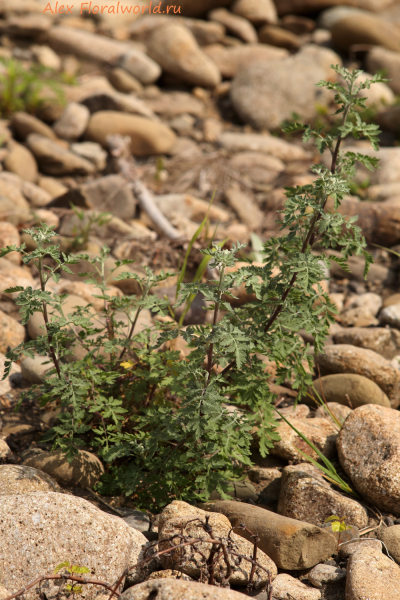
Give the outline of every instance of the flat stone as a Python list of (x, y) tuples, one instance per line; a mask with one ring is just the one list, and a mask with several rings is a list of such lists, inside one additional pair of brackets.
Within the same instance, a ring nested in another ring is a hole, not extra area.
[(282, 573), (277, 576), (272, 586), (272, 599), (275, 600), (320, 600), (321, 598), (321, 593), (317, 590), (309, 587), (297, 579), (288, 574)]
[(391, 600), (400, 600), (400, 571), (397, 565), (380, 551), (373, 548), (361, 548), (351, 556), (348, 565), (348, 573), (346, 583), (346, 600), (381, 600), (388, 597), (388, 590), (390, 595)]
[(347, 418), (341, 429), (338, 437), (337, 446), (340, 462), (345, 472), (349, 476), (357, 491), (367, 500), (380, 509), (400, 516), (400, 413), (394, 409), (375, 405), (366, 405), (355, 409)]
[(51, 175), (85, 175), (95, 172), (95, 167), (91, 162), (77, 155), (53, 141), (39, 134), (30, 134), (27, 139), (27, 143), (30, 149), (35, 156), (42, 172)]
[[(159, 549), (163, 550), (174, 546), (173, 542), (167, 541), (172, 535), (180, 533), (183, 526), (187, 536), (208, 540), (209, 538), (199, 522), (193, 521), (185, 527), (186, 523), (192, 519), (209, 517), (209, 524), (213, 529), (214, 536), (227, 537), (231, 527), (230, 522), (225, 516), (205, 511), (180, 501), (174, 501), (164, 509), (160, 516), (159, 523)], [(197, 561), (193, 558), (189, 549), (185, 551), (184, 558), (176, 553), (164, 555), (160, 557), (163, 568), (179, 569), (191, 577), (199, 577), (201, 571)], [(256, 588), (261, 587), (268, 581), (268, 571), (273, 581), (277, 574), (277, 569), (274, 563), (261, 549), (257, 555), (258, 562), (266, 571), (256, 568), (255, 581)], [(241, 561), (240, 569), (236, 568), (233, 560), (231, 560), (232, 573), (229, 579), (231, 584), (242, 585), (247, 583), (251, 569), (251, 562)], [(251, 557), (253, 552), (253, 545), (234, 532), (230, 536), (236, 552)], [(220, 559), (217, 563), (215, 571), (215, 576), (218, 581), (226, 571), (224, 560)], [(211, 544), (202, 541), (198, 546), (199, 550), (208, 556), (211, 549)]]
[(120, 596), (121, 600), (150, 600), (154, 599), (161, 600), (173, 600), (177, 599), (194, 600), (243, 600), (243, 594), (232, 590), (208, 585), (190, 581), (185, 581), (184, 576), (180, 579), (175, 578), (157, 579), (152, 578), (138, 585), (131, 587)]
[(163, 124), (153, 122), (146, 118), (126, 113), (111, 111), (99, 111), (92, 115), (85, 133), (86, 139), (99, 143), (105, 148), (107, 145), (107, 136), (113, 134), (118, 134), (131, 137), (131, 150), (134, 155), (139, 156), (143, 156), (167, 153), (172, 147), (176, 140), (176, 136), (170, 128)]
[(94, 454), (80, 449), (78, 456), (73, 459), (72, 463), (69, 463), (60, 449), (53, 452), (44, 452), (39, 455), (26, 460), (24, 465), (33, 467), (46, 473), (63, 485), (67, 486), (92, 487), (96, 484), (104, 472), (104, 468), (100, 460)]
[[(241, 523), (245, 523), (248, 529), (257, 534), (260, 538), (259, 548), (269, 556), (280, 569), (291, 570), (300, 570), (312, 567), (331, 556), (336, 550), (336, 540), (331, 534), (313, 525), (276, 514), (263, 508), (233, 501), (218, 501), (212, 504), (211, 511), (220, 513), (227, 516), (232, 526), (236, 527)], [(239, 530), (239, 535), (249, 540), (249, 534), (245, 531)]]
[(365, 508), (355, 500), (343, 495), (332, 489), (319, 470), (308, 463), (285, 467), (282, 472), (282, 478), (281, 489), (278, 507), (278, 513), (290, 518), (306, 522), (323, 527), (328, 517), (335, 515), (346, 518), (346, 523), (360, 528), (365, 527), (368, 523), (368, 514)]
[(400, 403), (400, 373), (384, 358), (371, 350), (366, 349), (344, 344), (337, 345), (325, 346), (325, 353), (316, 356), (316, 363), (320, 369), (321, 375), (344, 373), (349, 374), (356, 374), (364, 376), (375, 382), (388, 396), (393, 408), (397, 408)]
[(257, 33), (254, 27), (247, 19), (228, 10), (224, 8), (218, 8), (213, 10), (208, 14), (208, 18), (225, 26), (228, 32), (242, 40), (246, 43), (257, 43)]
[[(5, 495), (1, 497), (0, 508), (0, 533), (2, 541), (0, 552), (0, 579), (3, 585), (14, 591), (26, 585), (37, 577), (39, 573), (53, 573), (56, 566), (68, 559), (71, 563), (87, 567), (96, 574), (97, 578), (104, 581), (117, 581), (125, 569), (134, 566), (139, 559), (143, 546), (147, 541), (143, 534), (130, 528), (122, 519), (108, 515), (85, 500), (71, 495), (48, 492), (38, 492), (22, 495)], [(83, 586), (82, 597), (86, 600), (98, 598), (98, 587)], [(31, 590), (24, 595), (29, 600), (36, 598), (36, 590)], [(122, 591), (124, 578), (118, 589)], [(68, 527), (64, 521), (68, 514)]]
[(0, 465), (0, 496), (9, 495), (19, 495), (37, 492), (62, 492), (56, 481), (52, 479), (49, 475), (37, 469), (28, 466), (6, 465)]
[(330, 565), (320, 564), (314, 567), (307, 575), (308, 580), (311, 584), (317, 588), (322, 588), (324, 584), (337, 582), (341, 581), (346, 578), (346, 570), (336, 567)]
[(259, 152), (267, 154), (286, 162), (301, 160), (305, 160), (308, 156), (302, 147), (296, 145), (271, 135), (261, 134), (254, 134), (230, 132), (224, 132), (219, 139), (219, 144), (223, 147), (232, 152), (249, 151)]
[(13, 114), (11, 120), (11, 127), (21, 139), (25, 140), (27, 136), (34, 132), (54, 140), (57, 137), (53, 130), (41, 120), (34, 116), (22, 111), (18, 111)]

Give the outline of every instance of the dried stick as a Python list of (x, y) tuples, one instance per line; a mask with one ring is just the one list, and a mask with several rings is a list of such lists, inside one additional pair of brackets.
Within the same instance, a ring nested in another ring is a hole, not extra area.
[(137, 176), (136, 167), (134, 159), (129, 152), (130, 138), (117, 134), (107, 136), (107, 141), (111, 154), (117, 159), (117, 163), (121, 173), (129, 183), (130, 187), (137, 198), (141, 209), (146, 213), (153, 223), (155, 227), (166, 237), (172, 240), (178, 239), (182, 237), (176, 228), (172, 226), (166, 217), (165, 217), (156, 204), (151, 193)]
[(41, 576), (37, 578), (25, 587), (5, 598), (2, 600), (12, 600), (26, 593), (30, 589), (43, 581), (50, 580), (64, 580), (68, 579), (83, 584), (89, 584), (98, 585), (103, 587), (109, 590), (118, 597), (120, 596), (120, 593), (116, 591), (113, 586), (105, 582), (99, 580), (93, 579), (88, 579), (74, 575), (70, 574), (65, 574), (61, 575), (49, 575)]

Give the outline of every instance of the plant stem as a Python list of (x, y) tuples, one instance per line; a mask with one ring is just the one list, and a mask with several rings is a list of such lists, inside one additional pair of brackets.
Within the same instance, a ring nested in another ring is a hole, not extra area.
[[(142, 307), (140, 305), (137, 310), (133, 321), (127, 338), (128, 343), (131, 339), (133, 335)], [(145, 288), (143, 295), (143, 299), (145, 299), (148, 293), (149, 289), (149, 281), (148, 281)], [(120, 354), (119, 359), (117, 360), (121, 360), (124, 356), (127, 350), (127, 346), (125, 346)]]
[[(218, 299), (215, 304), (211, 334), (212, 334), (217, 323), (218, 316), (219, 312), (219, 308), (222, 295), (222, 285), (224, 274), (225, 268), (223, 265), (221, 268), (218, 287), (219, 287), (218, 292)], [(212, 341), (209, 346), (207, 354), (208, 358), (208, 362), (207, 366), (208, 376), (206, 384), (206, 388), (207, 388), (210, 380), (212, 367), (213, 351), (214, 345)]]
[[(42, 302), (43, 311), (43, 315), (49, 344), (49, 349), (51, 357), (55, 366), (58, 376), (60, 380), (62, 379), (60, 367), (58, 359), (54, 348), (52, 344), (52, 335), (49, 331), (49, 321), (47, 309), (47, 304), (45, 299)], [(42, 261), (42, 256), (39, 260), (39, 274), (40, 284), (42, 292), (45, 292), (45, 283), (43, 278)]]

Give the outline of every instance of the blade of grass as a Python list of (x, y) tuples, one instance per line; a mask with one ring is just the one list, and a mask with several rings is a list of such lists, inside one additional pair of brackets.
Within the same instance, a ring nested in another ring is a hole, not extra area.
[(325, 467), (319, 463), (313, 458), (299, 449), (297, 449), (304, 457), (321, 471), (324, 477), (339, 487), (343, 491), (359, 499), (359, 496), (338, 474), (334, 466), (310, 440), (293, 425), (276, 409), (275, 410), (279, 415), (295, 432), (300, 437), (301, 437), (318, 456), (322, 460), (325, 465)]
[(342, 424), (333, 413), (329, 407), (328, 406), (326, 402), (319, 394), (313, 384), (312, 388), (318, 399), (318, 400), (308, 394), (308, 395), (314, 399), (316, 403), (326, 411), (331, 417), (334, 422), (334, 423), (338, 428), (340, 430), (342, 426)]
[(198, 238), (201, 234), (207, 222), (210, 209), (214, 200), (216, 191), (215, 189), (210, 201), (206, 214), (203, 220), (193, 235), (189, 243), (188, 249), (186, 253), (185, 257), (177, 283), (176, 292), (176, 299), (178, 298), (178, 294), (186, 273), (187, 264), (189, 256), (194, 244)]

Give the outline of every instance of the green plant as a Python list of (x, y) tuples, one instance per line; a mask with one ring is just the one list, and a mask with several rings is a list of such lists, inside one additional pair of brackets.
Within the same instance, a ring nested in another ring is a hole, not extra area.
[[(54, 573), (56, 575), (60, 573), (60, 571), (64, 571), (70, 575), (81, 575), (85, 574), (90, 573), (90, 569), (84, 566), (75, 565), (71, 565), (70, 561), (65, 561), (57, 566), (56, 567)], [(66, 584), (64, 588), (66, 592), (78, 593), (82, 593), (82, 585), (72, 584)]]
[(326, 519), (325, 523), (331, 522), (331, 527), (333, 532), (339, 532), (345, 531), (351, 529), (351, 526), (346, 525), (345, 520), (346, 522), (346, 517), (339, 517), (335, 515), (332, 515)]
[(100, 227), (106, 225), (112, 218), (112, 214), (105, 212), (99, 212), (101, 213), (94, 212), (89, 214), (85, 211), (76, 207), (72, 202), (70, 206), (80, 223), (79, 227), (75, 227), (73, 232), (74, 234), (74, 239), (72, 245), (72, 250), (84, 250), (88, 243), (90, 235), (94, 227), (96, 226)]
[(45, 103), (46, 98), (42, 91), (50, 88), (61, 105), (65, 102), (65, 96), (59, 81), (55, 77), (53, 71), (37, 64), (32, 64), (28, 70), (22, 63), (15, 59), (0, 59), (0, 116), (6, 117), (17, 111), (24, 111), (32, 113)]
[[(133, 496), (139, 506), (160, 507), (174, 499), (206, 500), (214, 489), (226, 498), (227, 482), (243, 477), (243, 467), (250, 464), (251, 430), (257, 424), (261, 451), (264, 457), (277, 437), (273, 415), (273, 396), (263, 358), (276, 362), (278, 384), (289, 378), (301, 397), (313, 381), (303, 362), (312, 367), (312, 358), (297, 333), (301, 328), (314, 336), (316, 351), (321, 351), (336, 309), (320, 286), (332, 259), (347, 269), (347, 258), (355, 253), (366, 258), (365, 274), (371, 261), (360, 229), (338, 212), (341, 199), (348, 193), (348, 179), (359, 160), (372, 169), (378, 161), (355, 153), (340, 154), (341, 140), (351, 132), (356, 138), (363, 134), (377, 146), (377, 127), (360, 123), (355, 107), (360, 106), (355, 73), (335, 67), (335, 71), (347, 82), (347, 88), (332, 82), (318, 84), (336, 90), (336, 101), (344, 118), (336, 134), (326, 134), (295, 123), (289, 130), (305, 130), (305, 138), (314, 137), (321, 153), (328, 149), (333, 157), (330, 170), (320, 164), (314, 166), (315, 183), (288, 189), (282, 224), (288, 233), (265, 242), (262, 249), (263, 267), (250, 264), (235, 270), (240, 244), (224, 250), (217, 243), (203, 250), (204, 262), (218, 277), (204, 282), (200, 276), (190, 283), (181, 282), (176, 306), (183, 305), (200, 292), (209, 303), (213, 323), (185, 328), (169, 323), (138, 328), (142, 310), (167, 315), (171, 305), (150, 292), (171, 273), (153, 274), (148, 268), (142, 276), (129, 271), (110, 274), (117, 280), (134, 280), (139, 294), (118, 298), (108, 295), (104, 266), (110, 250), (105, 247), (94, 260), (85, 255), (65, 257), (52, 242), (54, 232), (47, 225), (28, 231), (38, 246), (33, 252), (11, 246), (1, 250), (0, 256), (18, 250), (25, 264), (35, 263), (40, 276), (40, 289), (14, 288), (8, 291), (19, 292), (17, 300), (24, 324), (36, 310), (42, 313), (45, 324), (44, 334), (7, 353), (6, 375), (17, 358), (37, 352), (50, 357), (55, 367), (43, 384), (31, 391), (43, 406), (58, 400), (63, 407), (58, 423), (45, 438), (64, 450), (70, 460), (82, 446), (92, 449), (105, 461), (107, 471), (98, 488), (103, 493), (123, 493)], [(98, 286), (105, 310), (94, 316), (89, 307), (79, 308), (67, 316), (62, 309), (65, 297), (52, 293), (46, 286), (51, 277), (58, 282), (61, 270), (68, 271), (81, 258), (89, 261), (93, 269), (84, 278)], [(256, 299), (234, 309), (231, 304), (240, 285)], [(341, 248), (341, 257), (315, 254), (312, 247), (317, 243), (324, 248)], [(183, 336), (189, 351), (184, 361), (173, 347), (177, 337)], [(332, 212), (324, 210), (329, 196), (335, 200)], [(83, 359), (73, 356), (75, 347), (83, 347)], [(133, 261), (117, 261), (117, 269)], [(226, 402), (237, 408), (228, 412)]]

